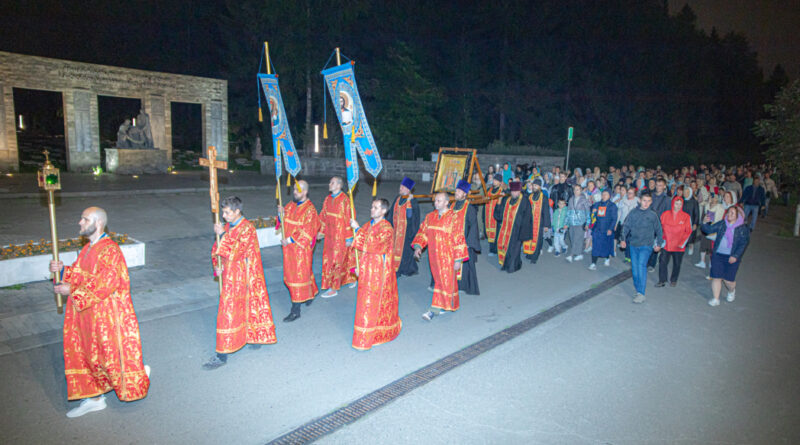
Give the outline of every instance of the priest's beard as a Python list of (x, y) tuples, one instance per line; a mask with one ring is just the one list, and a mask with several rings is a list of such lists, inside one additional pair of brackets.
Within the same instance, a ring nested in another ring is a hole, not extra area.
[(292, 201), (297, 204), (301, 203), (302, 202), (302, 198), (294, 196), (293, 195)]
[(96, 233), (98, 229), (95, 227), (91, 227), (84, 230), (79, 231), (79, 236), (90, 237)]

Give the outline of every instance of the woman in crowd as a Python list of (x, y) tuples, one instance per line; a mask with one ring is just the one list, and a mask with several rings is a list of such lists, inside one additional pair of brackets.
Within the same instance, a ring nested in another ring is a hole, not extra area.
[(723, 200), (721, 204), (724, 210), (726, 210), (731, 207), (736, 205), (736, 199), (737, 201), (736, 193), (732, 191), (725, 191), (723, 194)]
[(484, 181), (487, 185), (487, 186), (491, 184), (494, 177), (495, 172), (496, 173), (494, 165), (489, 165), (487, 172), (484, 177)]
[(573, 185), (573, 196), (569, 199), (568, 204), (567, 217), (568, 233), (570, 240), (570, 246), (566, 260), (569, 262), (583, 260), (584, 237), (585, 229), (589, 222), (591, 205), (587, 199), (580, 185)]
[[(703, 220), (707, 217), (712, 225), (722, 220), (725, 210), (719, 202), (719, 195), (711, 194), (703, 216)], [(711, 255), (716, 234), (706, 234), (701, 238), (700, 253), (700, 261), (694, 266), (704, 269), (706, 268), (706, 256)], [(710, 279), (710, 275), (705, 278)]]
[(736, 277), (742, 256), (750, 242), (750, 231), (748, 226), (744, 225), (744, 210), (736, 206), (731, 206), (726, 211), (724, 219), (712, 225), (709, 216), (705, 216), (702, 230), (705, 234), (716, 234), (711, 261), (712, 297), (708, 304), (713, 307), (720, 304), (719, 299), (723, 282), (728, 290), (726, 300), (732, 303), (735, 299)]
[(684, 206), (684, 199), (678, 195), (672, 199), (672, 209), (664, 212), (660, 217), (665, 244), (659, 257), (659, 280), (655, 286), (663, 288), (666, 284), (669, 260), (672, 259), (673, 266), (670, 278), (670, 286), (675, 288), (679, 275), (682, 261), (686, 245), (692, 233), (692, 228), (690, 215), (683, 210)]
[(614, 255), (614, 234), (616, 230), (618, 215), (618, 210), (616, 205), (612, 202), (609, 190), (604, 190), (601, 195), (601, 200), (592, 206), (593, 223), (592, 230), (592, 262), (588, 269), (595, 270), (598, 258), (604, 258), (604, 266), (610, 266), (610, 257)]

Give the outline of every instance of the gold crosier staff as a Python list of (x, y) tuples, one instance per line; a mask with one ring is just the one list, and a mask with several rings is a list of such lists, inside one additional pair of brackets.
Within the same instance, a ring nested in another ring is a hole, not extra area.
[[(350, 187), (348, 183), (348, 193), (350, 202), (351, 210), (351, 219), (355, 219), (353, 192), (354, 187)], [(335, 47), (337, 66), (341, 65), (340, 54), (340, 47)], [(354, 248), (353, 250), (355, 254), (356, 264), (356, 271), (360, 270), (358, 250)], [(356, 231), (351, 228), (353, 234), (354, 240), (356, 235)], [(353, 162), (357, 163), (357, 159), (354, 159)], [(353, 130), (351, 128), (351, 133)]]
[[(217, 183), (217, 169), (227, 169), (227, 161), (217, 161), (217, 151), (215, 146), (208, 146), (208, 158), (201, 158), (199, 161), (200, 165), (209, 168), (210, 197), (211, 203), (211, 210), (214, 215), (214, 220), (215, 224), (220, 224), (219, 211), (219, 195)], [(220, 294), (222, 291), (223, 284), (222, 280), (222, 276), (220, 276), (218, 282), (219, 282)], [(216, 234), (217, 249), (220, 245), (220, 238), (219, 234)], [(218, 264), (221, 265), (221, 259), (218, 255), (217, 258)]]
[[(54, 191), (61, 189), (59, 169), (53, 166), (49, 159), (49, 151), (44, 149), (45, 163), (38, 172), (37, 177), (39, 187), (48, 192), (48, 202), (53, 260), (59, 262), (59, 249), (55, 216), (55, 212)], [(57, 307), (57, 313), (63, 313), (63, 303), (61, 294), (55, 293), (55, 299)], [(53, 280), (54, 284), (59, 284), (61, 280), (60, 272), (53, 272)]]

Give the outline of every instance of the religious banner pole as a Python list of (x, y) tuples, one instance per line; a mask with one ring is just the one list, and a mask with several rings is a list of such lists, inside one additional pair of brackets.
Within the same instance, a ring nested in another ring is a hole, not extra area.
[[(354, 205), (353, 192), (355, 185), (350, 186), (350, 178), (348, 178), (348, 193), (351, 209), (351, 219), (355, 219)], [(340, 48), (336, 47), (335, 49), (337, 66), (341, 65), (341, 61)], [(355, 254), (356, 266), (356, 270), (360, 270), (359, 261), (358, 249), (353, 249)], [(356, 233), (355, 229), (351, 229), (353, 233), (353, 237), (355, 238)], [(347, 172), (349, 176), (349, 169)]]
[[(291, 177), (297, 175), (302, 169), (299, 157), (294, 145), (278, 82), (278, 74), (274, 73), (269, 52), (268, 42), (264, 41), (264, 56), (266, 60), (266, 74), (259, 72), (257, 78), (260, 87), (267, 102), (273, 145), (273, 155), (276, 180), (276, 198), (280, 207), (282, 207), (281, 179), (284, 164), (287, 172), (287, 187), (290, 186)], [(261, 108), (261, 91), (259, 91), (259, 111)], [(280, 227), (282, 239), (284, 236), (283, 223)]]
[[(210, 197), (211, 203), (211, 210), (214, 216), (214, 224), (220, 224), (219, 213), (219, 196), (217, 180), (217, 169), (227, 169), (227, 161), (217, 161), (217, 151), (215, 146), (208, 146), (208, 158), (201, 158), (199, 161), (200, 165), (209, 168)], [(218, 281), (220, 290), (222, 293), (222, 277), (220, 276)], [(220, 238), (219, 234), (216, 234), (216, 240), (218, 248), (220, 244)], [(217, 260), (219, 265), (221, 260), (218, 255)]]
[[(55, 208), (54, 191), (60, 190), (61, 186), (60, 181), (60, 173), (59, 169), (53, 166), (49, 159), (49, 151), (44, 149), (45, 163), (38, 172), (37, 177), (39, 187), (48, 192), (48, 202), (53, 261), (59, 261), (59, 249), (55, 213)], [(56, 293), (54, 294), (57, 307), (57, 313), (63, 313), (63, 303), (61, 294)], [(61, 280), (60, 272), (53, 272), (53, 280), (54, 284), (59, 284)]]

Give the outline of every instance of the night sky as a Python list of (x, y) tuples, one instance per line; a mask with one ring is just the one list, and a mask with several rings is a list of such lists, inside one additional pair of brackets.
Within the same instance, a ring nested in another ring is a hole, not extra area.
[(796, 0), (669, 0), (670, 13), (675, 14), (687, 3), (695, 12), (699, 26), (708, 32), (714, 27), (723, 35), (731, 31), (743, 33), (748, 39), (752, 47), (758, 54), (758, 58), (764, 69), (765, 78), (769, 76), (776, 64), (781, 64), (793, 80), (800, 75), (800, 1)]

